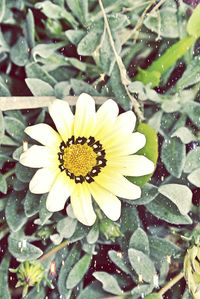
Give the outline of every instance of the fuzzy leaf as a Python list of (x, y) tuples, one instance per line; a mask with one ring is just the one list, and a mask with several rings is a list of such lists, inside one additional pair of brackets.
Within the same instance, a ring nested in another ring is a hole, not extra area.
[(121, 295), (123, 293), (119, 286), (117, 281), (114, 276), (105, 272), (97, 271), (98, 272), (94, 272), (93, 275), (96, 279), (102, 283), (102, 285), (103, 289), (109, 293), (116, 295)]

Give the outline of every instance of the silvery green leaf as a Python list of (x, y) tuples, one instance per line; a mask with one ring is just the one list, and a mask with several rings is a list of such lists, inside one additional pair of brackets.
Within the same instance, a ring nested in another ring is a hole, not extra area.
[(36, 246), (32, 244), (27, 241), (27, 237), (20, 231), (19, 232), (10, 234), (8, 240), (8, 247), (10, 252), (18, 261), (33, 260), (34, 260), (40, 257), (43, 253), (43, 251), (39, 248)]
[(110, 250), (108, 253), (109, 257), (114, 264), (120, 269), (127, 274), (131, 275), (131, 272), (127, 265), (126, 266), (126, 262), (121, 252), (118, 252), (114, 250)]
[(0, 96), (10, 96), (10, 92), (8, 88), (7, 89), (6, 85), (1, 82), (0, 83)]
[(132, 249), (134, 248), (129, 248), (128, 251), (129, 260), (131, 264), (132, 267), (139, 277), (140, 274), (141, 276), (143, 281), (150, 283), (153, 281), (153, 277), (156, 275), (156, 271), (153, 263), (149, 257), (142, 252), (138, 250)]
[(93, 87), (87, 83), (81, 80), (76, 79), (72, 79), (70, 80), (71, 86), (73, 90), (76, 95), (79, 95), (84, 92), (89, 94), (93, 96), (99, 96), (99, 94), (97, 90)]
[(146, 207), (148, 211), (159, 219), (163, 220), (169, 223), (176, 224), (192, 224), (192, 219), (187, 215), (181, 215), (179, 211), (175, 204), (173, 203), (168, 199), (162, 195), (161, 194), (157, 196), (153, 201), (146, 205)]
[(30, 290), (30, 292), (22, 299), (38, 299), (45, 298), (45, 291), (44, 287), (41, 286), (39, 289), (36, 287), (32, 288), (32, 290)]
[(164, 184), (166, 185), (161, 185), (158, 189), (158, 190), (161, 194), (165, 196), (173, 202), (177, 207), (182, 215), (186, 215), (190, 211), (192, 203), (192, 191), (187, 186), (179, 184)]
[(88, 0), (80, 0), (76, 1), (72, 0), (66, 0), (66, 2), (73, 14), (75, 16), (79, 19), (82, 24), (85, 24), (87, 22), (88, 16)]
[(54, 86), (57, 82), (53, 77), (38, 64), (35, 62), (31, 62), (33, 63), (27, 64), (25, 68), (26, 72), (28, 78), (32, 78), (41, 79), (43, 81), (44, 81), (52, 86)]
[(81, 281), (88, 270), (89, 267), (91, 262), (91, 255), (87, 254), (85, 254), (73, 267), (69, 273), (68, 277), (67, 278), (66, 285), (67, 289), (72, 289)]
[(31, 9), (28, 9), (28, 11), (26, 17), (26, 21), (24, 25), (24, 33), (26, 37), (27, 42), (30, 48), (33, 48), (35, 44), (35, 28), (34, 17), (33, 13)]
[(8, 284), (8, 272), (10, 261), (10, 256), (7, 254), (6, 253), (2, 260), (0, 266), (0, 298), (3, 299), (11, 299), (11, 297)]
[(125, 219), (122, 221), (121, 222), (120, 231), (124, 234), (128, 234), (128, 235), (134, 231), (139, 227), (140, 227), (140, 218), (139, 218), (137, 209), (133, 206), (127, 205), (129, 204), (124, 204), (122, 207), (121, 215), (121, 219)]
[(20, 157), (23, 152), (23, 146), (19, 146), (21, 147), (16, 148), (16, 150), (14, 151), (12, 156), (14, 160), (19, 161)]
[(5, 211), (6, 219), (10, 229), (12, 230), (10, 231), (16, 232), (20, 230), (26, 222), (27, 220), (24, 210), (22, 199), (18, 197), (17, 193), (12, 193), (8, 198), (8, 199)]
[(167, 113), (171, 113), (179, 111), (181, 107), (181, 103), (177, 100), (174, 100), (170, 99), (168, 100), (164, 100), (161, 106), (162, 110)]
[(32, 94), (35, 96), (54, 96), (54, 91), (51, 85), (46, 82), (39, 79), (33, 78), (26, 78), (25, 81)]
[[(153, 284), (140, 284), (138, 285), (131, 290), (131, 294), (134, 299), (140, 299), (141, 297), (141, 296), (145, 298), (147, 298), (143, 296), (147, 294), (152, 291), (154, 287)], [(159, 299), (161, 299), (160, 296)]]
[(32, 54), (34, 61), (38, 62), (37, 61), (37, 56), (44, 58), (48, 58), (56, 52), (56, 51), (64, 46), (65, 46), (66, 43), (62, 42), (58, 43), (48, 44), (37, 44), (32, 50)]
[(122, 295), (123, 292), (122, 291), (120, 288), (118, 283), (115, 277), (112, 275), (102, 271), (96, 271), (98, 272), (94, 272), (93, 275), (96, 279), (102, 283), (102, 286), (105, 291), (112, 294), (117, 295)]
[(19, 66), (25, 66), (28, 61), (29, 57), (29, 50), (27, 42), (25, 38), (24, 37), (20, 37), (17, 41), (15, 45), (11, 48), (10, 54), (12, 62)]
[(3, 21), (6, 9), (6, 0), (2, 0), (0, 3), (0, 23)]
[(200, 80), (200, 57), (198, 56), (197, 56), (193, 58), (187, 66), (186, 70), (185, 71), (181, 77), (178, 81), (176, 85), (176, 88), (181, 90), (189, 87), (190, 86), (195, 84), (199, 82)]
[(190, 182), (191, 183), (197, 187), (200, 188), (200, 168), (197, 168), (197, 169), (191, 172), (188, 177), (187, 177)]
[(39, 216), (41, 223), (41, 225), (43, 225), (47, 222), (50, 217), (51, 217), (52, 213), (47, 210), (46, 205), (46, 201), (47, 195), (45, 194), (43, 195), (42, 195), (40, 199), (39, 210)]
[(54, 87), (54, 89), (56, 98), (62, 99), (63, 98), (66, 96), (67, 96), (71, 93), (70, 92), (71, 87), (68, 81), (64, 81), (57, 83)]
[(159, 111), (154, 114), (153, 115), (148, 121), (148, 124), (152, 127), (158, 132), (160, 130), (160, 126), (163, 113), (163, 111), (159, 110), (161, 111)]
[(35, 172), (35, 170), (31, 168), (26, 167), (21, 164), (18, 162), (16, 165), (16, 173), (15, 171), (16, 175), (16, 176), (21, 182), (26, 183), (30, 182), (30, 181), (33, 176)]
[(64, 238), (68, 238), (67, 239), (71, 237), (74, 233), (76, 228), (77, 222), (77, 220), (69, 217), (66, 217), (62, 219), (57, 223), (57, 230), (60, 235)]
[(195, 125), (199, 128), (200, 128), (200, 103), (194, 102), (190, 102), (192, 103), (186, 103), (186, 105), (184, 107), (184, 111), (188, 116), (194, 124)]
[(169, 138), (165, 139), (165, 140), (162, 147), (161, 155), (161, 159), (169, 173), (178, 178), (180, 178), (185, 162), (186, 152), (185, 145), (181, 142), (179, 138), (175, 137), (171, 138)]
[(93, 244), (97, 242), (99, 235), (99, 230), (98, 225), (99, 224), (95, 223), (90, 230), (86, 238), (88, 243), (91, 244)]
[(137, 229), (132, 235), (129, 242), (129, 248), (133, 248), (137, 250), (142, 251), (144, 254), (149, 255), (150, 250), (149, 249), (149, 244), (148, 237), (145, 231), (141, 228), (137, 228)]
[(177, 129), (171, 136), (172, 137), (177, 137), (181, 139), (182, 143), (187, 144), (191, 142), (196, 140), (196, 138), (192, 133), (187, 127), (181, 127)]
[(53, 244), (57, 246), (58, 245), (62, 242), (63, 238), (60, 234), (53, 234), (50, 236), (50, 240), (54, 243)]
[(31, 217), (36, 214), (38, 213), (39, 209), (40, 199), (40, 195), (31, 193), (32, 192), (28, 191), (27, 192), (25, 197), (24, 206), (25, 213), (27, 217)]
[(79, 45), (78, 44), (85, 35), (85, 31), (81, 30), (74, 30), (68, 29), (70, 30), (65, 31), (65, 34), (71, 43), (75, 45)]
[(137, 205), (144, 205), (150, 202), (157, 196), (158, 192), (158, 191), (157, 187), (151, 184), (147, 183), (147, 185), (146, 183), (142, 189), (142, 193), (140, 198), (130, 202), (130, 204)]
[(0, 110), (0, 144), (1, 142), (2, 137), (3, 138), (5, 131), (5, 126), (4, 121), (3, 114)]
[(100, 44), (103, 32), (103, 27), (102, 25), (102, 29), (98, 26), (93, 25), (91, 28), (91, 29), (81, 40), (78, 45), (77, 50), (79, 55), (86, 56), (92, 56), (95, 51)]
[(12, 117), (6, 116), (4, 117), (5, 129), (10, 136), (21, 143), (23, 142), (24, 138), (24, 132), (25, 126), (23, 122), (22, 123), (19, 119)]
[(149, 236), (150, 254), (150, 255), (153, 259), (157, 261), (161, 261), (162, 260), (168, 256), (175, 256), (181, 252), (181, 248), (180, 248), (170, 241), (165, 238), (161, 238), (156, 236), (151, 235), (153, 236)]
[(106, 298), (107, 295), (108, 297), (108, 293), (103, 290), (100, 283), (96, 281), (93, 281), (86, 287), (81, 291), (77, 298), (78, 299), (86, 299), (84, 298), (91, 299), (99, 299)]
[(7, 193), (7, 189), (8, 189), (7, 183), (5, 178), (1, 173), (0, 175), (0, 192), (4, 193), (5, 195)]
[(184, 167), (184, 171), (185, 173), (189, 173), (196, 169), (200, 167), (200, 147), (197, 147), (195, 148), (190, 151), (189, 152), (186, 157), (186, 159)]

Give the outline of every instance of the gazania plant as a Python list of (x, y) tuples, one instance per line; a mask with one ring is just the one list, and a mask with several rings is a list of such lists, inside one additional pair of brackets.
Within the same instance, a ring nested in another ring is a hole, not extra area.
[(133, 0), (47, 0), (0, 0), (0, 299), (200, 299), (200, 91), (200, 7), (199, 0)]

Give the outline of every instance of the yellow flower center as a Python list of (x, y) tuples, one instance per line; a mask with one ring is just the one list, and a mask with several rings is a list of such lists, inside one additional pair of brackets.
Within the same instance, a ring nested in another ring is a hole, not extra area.
[(67, 169), (76, 176), (86, 176), (88, 172), (90, 172), (92, 169), (97, 163), (97, 155), (91, 147), (86, 144), (73, 144), (64, 149), (63, 158), (63, 164), (66, 169)]

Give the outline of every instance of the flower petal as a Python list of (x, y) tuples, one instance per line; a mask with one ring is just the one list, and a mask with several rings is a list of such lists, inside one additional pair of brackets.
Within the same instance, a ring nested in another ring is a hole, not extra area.
[(43, 146), (33, 145), (33, 146), (28, 149), (28, 150), (21, 154), (20, 159), (20, 163), (24, 165), (25, 166), (35, 168), (39, 168), (52, 166), (53, 167), (57, 165), (58, 167), (58, 159), (56, 154), (49, 148), (45, 146)]
[(143, 148), (146, 142), (146, 136), (138, 132), (136, 132), (129, 135), (123, 137), (120, 133), (118, 138), (119, 142), (115, 144), (115, 147), (111, 142), (110, 145), (106, 146), (106, 153), (109, 159), (117, 156), (124, 156), (133, 154), (140, 150), (142, 148)]
[(122, 175), (121, 174), (111, 170), (106, 166), (106, 170), (101, 172), (99, 175), (95, 177), (95, 182), (99, 184), (102, 187), (106, 189), (117, 196), (127, 199), (133, 200), (141, 197), (141, 191), (140, 187), (130, 182)]
[(122, 174), (128, 176), (141, 176), (149, 174), (153, 172), (155, 167), (153, 162), (144, 156), (140, 155), (130, 155), (132, 156), (122, 157), (118, 157), (117, 159), (109, 160), (108, 163), (109, 166), (113, 167)]
[(32, 138), (36, 140), (42, 144), (50, 147), (55, 148), (56, 151), (62, 141), (61, 139), (57, 132), (52, 129), (49, 125), (45, 124), (35, 124), (37, 125), (30, 126), (25, 129), (25, 133), (29, 135)]
[(119, 109), (117, 105), (113, 100), (109, 99), (99, 108), (96, 114), (96, 128), (94, 132), (94, 135), (96, 139), (100, 140), (105, 136), (110, 135), (113, 129), (113, 126), (117, 118), (119, 111)]
[(74, 214), (79, 221), (85, 225), (91, 226), (92, 225), (93, 225), (96, 219), (96, 214), (95, 216), (94, 210), (92, 204), (91, 195), (88, 189), (86, 184), (77, 184), (71, 196), (71, 202)]
[(31, 180), (29, 184), (29, 188), (31, 192), (37, 194), (41, 194), (49, 192), (59, 172), (59, 169), (57, 168), (46, 168), (48, 167), (37, 170), (37, 171)]
[(96, 114), (95, 113), (95, 102), (93, 98), (89, 95), (84, 93), (82, 93), (79, 97), (76, 104), (76, 111), (74, 121), (74, 134), (77, 139), (78, 136), (82, 136), (89, 137), (92, 133), (93, 128), (94, 130)]
[(47, 198), (46, 205), (47, 209), (51, 212), (54, 212), (62, 210), (64, 207), (65, 203), (72, 192), (74, 187), (74, 183), (68, 177), (65, 172), (61, 172), (57, 177), (49, 193)]
[(73, 122), (74, 116), (67, 102), (63, 100), (55, 100), (49, 107), (49, 112), (54, 122), (59, 133), (64, 141), (68, 141), (66, 140), (71, 137), (72, 133), (73, 126)]
[(118, 220), (121, 214), (121, 201), (114, 195), (110, 192), (100, 186), (94, 182), (88, 185), (88, 186), (91, 193), (93, 197), (101, 209), (107, 217), (113, 221), (114, 221)]

